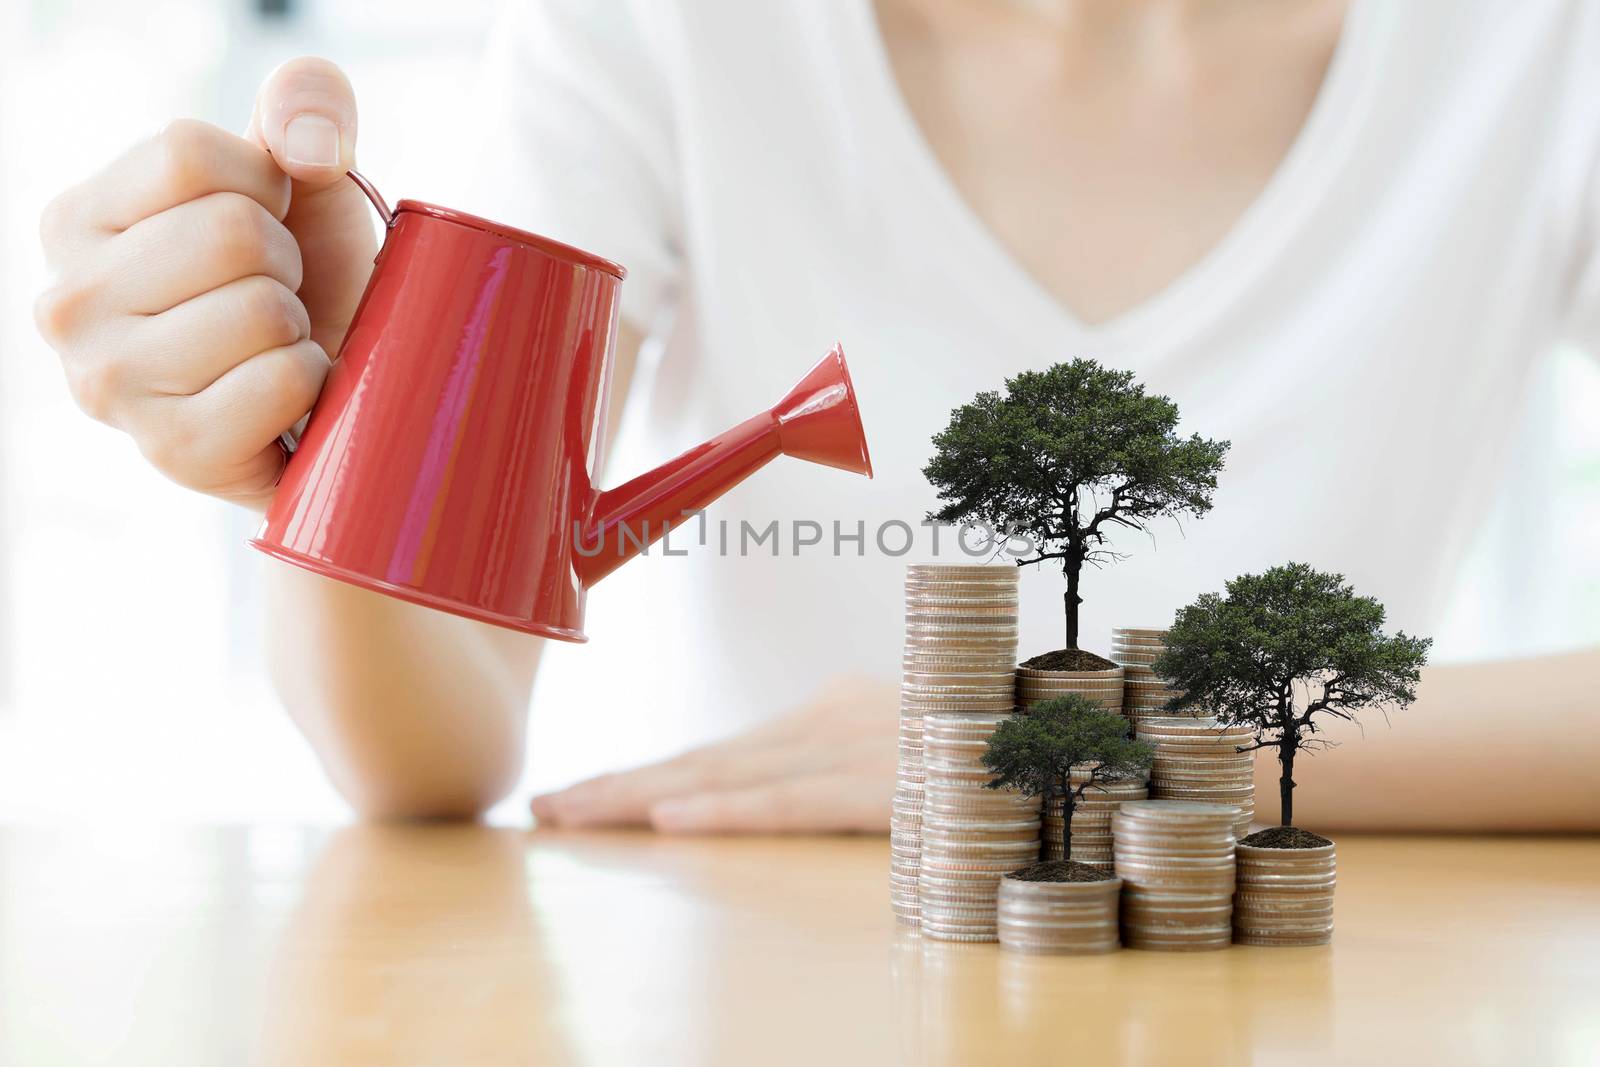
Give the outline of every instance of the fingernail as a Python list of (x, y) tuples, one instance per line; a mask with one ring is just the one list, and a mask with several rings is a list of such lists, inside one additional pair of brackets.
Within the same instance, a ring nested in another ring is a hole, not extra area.
[(285, 154), (289, 163), (316, 166), (338, 166), (340, 162), (340, 132), (337, 124), (322, 115), (302, 114), (290, 119), (285, 128)]
[(693, 812), (695, 804), (693, 798), (673, 798), (657, 802), (649, 808), (649, 817), (652, 824), (658, 830), (666, 831), (681, 827), (685, 822), (687, 817)]
[(542, 820), (555, 821), (556, 811), (556, 805), (553, 799), (553, 794), (548, 794), (535, 797), (531, 801), (530, 808), (533, 815)]

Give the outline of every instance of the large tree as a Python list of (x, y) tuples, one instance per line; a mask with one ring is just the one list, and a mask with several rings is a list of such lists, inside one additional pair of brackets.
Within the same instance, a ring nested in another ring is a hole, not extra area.
[(1432, 639), (1382, 633), (1386, 610), (1376, 599), (1356, 595), (1342, 575), (1316, 571), (1304, 563), (1290, 563), (1228, 581), (1225, 595), (1205, 594), (1179, 612), (1166, 638), (1166, 650), (1153, 669), (1183, 694), (1168, 703), (1173, 711), (1198, 706), (1224, 723), (1251, 726), (1256, 740), (1239, 751), (1276, 748), (1280, 766), (1280, 823), (1293, 825), (1294, 767), (1297, 753), (1331, 745), (1318, 735), (1320, 720), (1328, 717), (1352, 721), (1363, 711), (1403, 708), (1413, 702)]
[[(1127, 777), (1149, 768), (1154, 757), (1151, 745), (1129, 738), (1129, 720), (1076, 693), (1042, 702), (1002, 722), (991, 736), (981, 760), (995, 776), (988, 784), (990, 789), (1015, 788), (1027, 796), (1041, 798), (1041, 810), (1047, 810), (1055, 796), (1063, 799), (1062, 859), (1071, 860), (1071, 820), (1076, 807), (1086, 791), (1107, 781)], [(1087, 774), (1075, 785), (1070, 776), (1074, 766)]]
[(1002, 537), (1020, 535), (1032, 543), (1032, 555), (1018, 560), (1019, 566), (1059, 559), (1065, 575), (1066, 648), (1078, 649), (1081, 572), (1085, 563), (1100, 565), (1120, 557), (1108, 539), (1116, 529), (1143, 530), (1158, 517), (1200, 516), (1209, 511), (1229, 442), (1177, 435), (1178, 408), (1167, 396), (1147, 394), (1129, 372), (1109, 369), (1088, 358), (1007, 379), (1005, 394), (989, 390), (953, 412), (949, 426), (932, 438), (937, 452), (923, 471), (945, 505), (930, 516), (944, 522), (978, 520)]

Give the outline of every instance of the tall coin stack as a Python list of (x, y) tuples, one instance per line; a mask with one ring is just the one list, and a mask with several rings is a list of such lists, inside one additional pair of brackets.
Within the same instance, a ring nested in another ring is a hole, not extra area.
[[(1109, 869), (1113, 866), (1111, 819), (1113, 813), (1125, 801), (1146, 799), (1149, 793), (1144, 775), (1135, 776), (1103, 781), (1088, 787), (1075, 805), (1071, 828), (1072, 859)], [(1042, 822), (1043, 860), (1062, 860), (1062, 832), (1064, 820), (1064, 801), (1054, 796), (1045, 807)], [(1075, 790), (1088, 778), (1089, 768), (1073, 767), (1070, 786)]]
[(1247, 726), (1223, 726), (1211, 717), (1194, 718), (1160, 717), (1145, 719), (1135, 727), (1137, 737), (1155, 747), (1150, 780), (1150, 797), (1224, 804), (1236, 809), (1234, 827), (1236, 839), (1246, 836), (1254, 814), (1253, 753), (1240, 753), (1238, 748), (1251, 742), (1254, 733)]
[(1040, 848), (1040, 817), (1037, 802), (1013, 790), (993, 790), (986, 787), (993, 776), (980, 760), (992, 733), (1013, 713), (1008, 711), (984, 713), (951, 711), (930, 713), (924, 719), (925, 798), (922, 816), (922, 850), (919, 886), (921, 931), (929, 938), (956, 941), (993, 941), (997, 939), (997, 888), (1002, 875), (1037, 861)]
[(1018, 572), (1014, 566), (909, 565), (906, 576), (906, 626), (900, 718), (899, 764), (891, 824), (891, 905), (901, 922), (919, 924), (919, 879), (922, 859), (924, 794), (923, 717), (930, 712), (995, 713), (1009, 710), (1013, 704), (1018, 625)]
[(1155, 674), (1151, 665), (1165, 650), (1166, 630), (1143, 628), (1113, 628), (1112, 660), (1123, 667), (1124, 679), (1123, 714), (1136, 724), (1147, 718), (1174, 716), (1174, 712), (1166, 710), (1166, 703), (1180, 693), (1168, 685), (1166, 680)]
[(1116, 875), (1124, 881), (1121, 908), (1122, 940), (1127, 947), (1178, 951), (1226, 948), (1232, 942), (1232, 912), (1235, 881), (1235, 841), (1232, 828), (1235, 812), (1228, 806), (1168, 800), (1146, 800), (1125, 802), (1112, 817)]

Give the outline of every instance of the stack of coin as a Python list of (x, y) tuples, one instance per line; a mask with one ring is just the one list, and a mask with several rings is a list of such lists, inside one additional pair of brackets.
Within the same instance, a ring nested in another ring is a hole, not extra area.
[(1121, 667), (1098, 671), (1057, 671), (1018, 667), (1016, 673), (1016, 692), (1018, 709), (1024, 710), (1042, 701), (1069, 694), (1082, 695), (1098, 703), (1109, 711), (1120, 712), (1123, 704), (1124, 674)]
[(1121, 881), (1115, 878), (1092, 882), (1023, 881), (1009, 876), (1000, 881), (997, 904), (998, 939), (1007, 950), (1039, 954), (1094, 954), (1112, 951), (1118, 947), (1118, 910)]
[(1155, 750), (1150, 776), (1150, 797), (1225, 804), (1236, 808), (1235, 837), (1247, 835), (1254, 810), (1253, 753), (1242, 753), (1237, 750), (1252, 741), (1254, 734), (1248, 726), (1222, 726), (1213, 718), (1152, 717), (1136, 725), (1137, 738), (1151, 744)]
[(899, 766), (891, 822), (891, 906), (898, 919), (915, 926), (920, 912), (918, 888), (921, 863), (924, 800), (923, 719), (928, 712), (996, 713), (1010, 710), (1014, 700), (1014, 672), (1017, 644), (1017, 569), (1013, 566), (928, 565), (909, 565), (906, 577), (906, 632), (900, 714)]
[(1256, 847), (1241, 843), (1237, 847), (1237, 874), (1233, 916), (1234, 942), (1242, 944), (1278, 946), (1327, 944), (1331, 939), (1333, 924), (1333, 898), (1336, 879), (1335, 845), (1331, 844), (1315, 848), (1278, 848)]
[(1038, 860), (1040, 819), (1037, 801), (1012, 790), (993, 790), (986, 787), (993, 775), (981, 762), (981, 755), (993, 730), (1012, 715), (1008, 712), (992, 713), (936, 712), (924, 716), (924, 749), (926, 789), (922, 820), (922, 849), (919, 886), (921, 930), (929, 938), (957, 941), (992, 941), (996, 939), (996, 891), (1001, 876)]
[(1121, 908), (1122, 941), (1127, 947), (1168, 950), (1222, 949), (1232, 943), (1231, 917), (1235, 882), (1235, 841), (1232, 829), (1235, 812), (1229, 806), (1169, 800), (1126, 801), (1112, 817), (1116, 873), (1123, 881)]
[[(1072, 859), (1109, 869), (1113, 866), (1111, 815), (1124, 801), (1147, 799), (1148, 791), (1145, 775), (1100, 781), (1085, 789), (1074, 810), (1071, 827)], [(1064, 801), (1054, 796), (1044, 808), (1041, 832), (1043, 841), (1042, 858), (1046, 860), (1062, 860), (1062, 840)], [(1090, 769), (1087, 765), (1072, 769), (1072, 786), (1074, 790), (1087, 779)]]
[(1167, 717), (1188, 712), (1175, 713), (1166, 709), (1167, 702), (1178, 695), (1179, 691), (1170, 687), (1166, 680), (1155, 674), (1151, 665), (1165, 650), (1166, 630), (1145, 628), (1113, 628), (1112, 660), (1123, 666), (1124, 682), (1123, 714), (1136, 724), (1149, 717)]

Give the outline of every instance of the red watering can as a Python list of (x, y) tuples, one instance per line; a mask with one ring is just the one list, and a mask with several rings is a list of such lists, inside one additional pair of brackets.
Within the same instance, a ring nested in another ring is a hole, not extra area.
[(864, 434), (842, 349), (835, 346), (779, 403), (650, 472), (610, 490), (598, 490), (623, 268), (597, 256), (546, 238), (436, 205), (403, 200), (392, 213), (368, 182), (351, 172), (386, 221), (386, 236), (364, 295), (303, 435), (294, 449), (253, 547), (313, 572), (422, 605), (540, 636), (582, 642), (586, 589), (779, 454), (871, 476)]

